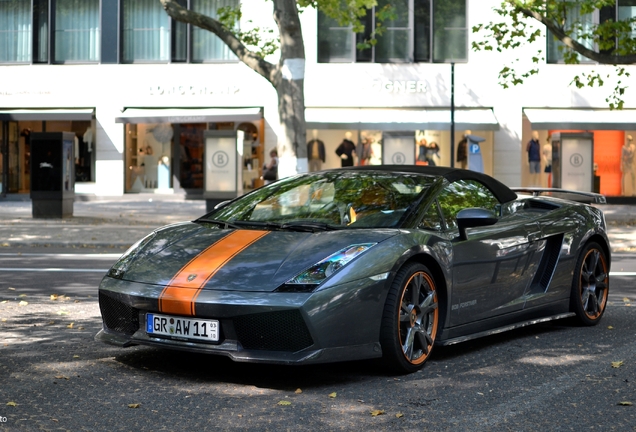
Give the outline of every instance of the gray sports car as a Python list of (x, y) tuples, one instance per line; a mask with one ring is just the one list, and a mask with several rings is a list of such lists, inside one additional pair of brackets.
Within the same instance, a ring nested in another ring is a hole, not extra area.
[[(382, 357), (390, 368), (404, 374), (422, 368), (434, 345), (447, 345), (543, 321), (574, 316), (583, 325), (597, 325), (606, 308), (609, 286), (610, 249), (603, 212), (590, 205), (538, 193), (520, 195), (491, 177), (471, 171), (438, 167), (400, 166), (368, 166), (304, 174), (286, 178), (219, 205), (215, 210), (196, 220), (159, 228), (130, 248), (109, 271), (100, 284), (98, 297), (104, 326), (95, 339), (123, 347), (139, 344), (224, 355), (238, 361), (302, 364)], [(587, 194), (583, 198), (602, 200), (601, 195)]]

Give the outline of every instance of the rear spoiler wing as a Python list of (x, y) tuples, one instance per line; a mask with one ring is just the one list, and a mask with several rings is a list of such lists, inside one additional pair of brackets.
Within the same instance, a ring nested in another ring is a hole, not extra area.
[(517, 188), (509, 188), (517, 193), (521, 193), (536, 196), (551, 196), (557, 198), (565, 199), (578, 202), (592, 204), (607, 204), (606, 197), (600, 194), (591, 192), (586, 192), (552, 188), (531, 188), (515, 187)]

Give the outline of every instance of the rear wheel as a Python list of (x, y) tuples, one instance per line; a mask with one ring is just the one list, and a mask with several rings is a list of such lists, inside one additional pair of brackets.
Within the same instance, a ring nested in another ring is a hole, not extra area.
[(599, 244), (591, 241), (583, 250), (577, 261), (575, 269), (570, 301), (572, 311), (576, 313), (577, 317), (581, 324), (589, 326), (596, 325), (600, 320), (605, 310), (608, 298), (609, 284), (608, 266), (606, 255), (604, 251)]
[(383, 314), (380, 340), (382, 347), (384, 360), (390, 368), (399, 373), (411, 373), (421, 369), (431, 353), (437, 332), (439, 316), (438, 301), (435, 282), (431, 273), (426, 266), (418, 263), (410, 263), (401, 269), (396, 276), (388, 294)]

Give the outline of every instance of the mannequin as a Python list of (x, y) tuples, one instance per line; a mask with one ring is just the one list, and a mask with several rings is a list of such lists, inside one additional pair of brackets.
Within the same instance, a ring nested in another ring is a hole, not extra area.
[(439, 152), (440, 148), (436, 142), (431, 142), (427, 144), (426, 148), (425, 159), (429, 166), (436, 166), (435, 158), (440, 159)]
[(633, 163), (635, 151), (636, 151), (634, 144), (633, 144), (631, 135), (627, 135), (625, 144), (622, 148), (621, 157), (622, 185), (622, 195), (627, 195), (628, 192), (626, 187), (627, 177), (629, 174), (631, 178), (631, 189), (630, 191), (632, 196), (636, 196), (636, 174)]
[(530, 177), (530, 186), (540, 186), (539, 181), (541, 161), (541, 149), (539, 139), (539, 135), (538, 131), (532, 131), (532, 136), (531, 140), (527, 143), (526, 148), (526, 152), (528, 153), (528, 157)]
[(340, 157), (341, 161), (341, 166), (344, 167), (353, 166), (354, 162), (353, 158), (355, 154), (355, 144), (351, 141), (352, 133), (349, 131), (347, 131), (343, 140), (337, 148), (335, 152)]
[(542, 149), (542, 157), (544, 165), (544, 171), (546, 179), (546, 184), (548, 188), (550, 188), (552, 179), (551, 175), (552, 171), (552, 146), (550, 140), (551, 137), (548, 137), (547, 140)]
[(463, 136), (462, 140), (460, 140), (458, 144), (457, 155), (456, 159), (462, 169), (466, 169), (468, 163), (467, 136), (471, 134), (471, 130), (466, 130)]
[(325, 147), (323, 141), (318, 139), (318, 130), (314, 129), (312, 132), (312, 139), (307, 143), (307, 147), (308, 167), (310, 172), (318, 171), (322, 169), (322, 165), (325, 161)]
[(372, 155), (372, 146), (371, 148), (372, 141), (370, 138), (366, 137), (362, 139), (361, 145), (359, 149), (359, 157), (358, 164), (362, 166), (363, 165), (369, 165)]

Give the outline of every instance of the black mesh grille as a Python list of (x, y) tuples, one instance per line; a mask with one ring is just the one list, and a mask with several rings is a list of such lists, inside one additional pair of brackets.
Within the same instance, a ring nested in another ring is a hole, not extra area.
[(300, 312), (295, 310), (246, 315), (233, 319), (238, 340), (245, 349), (297, 352), (312, 345), (313, 341)]
[(129, 335), (134, 334), (139, 328), (139, 314), (138, 310), (121, 302), (99, 292), (99, 303), (103, 321), (106, 327), (111, 330)]

